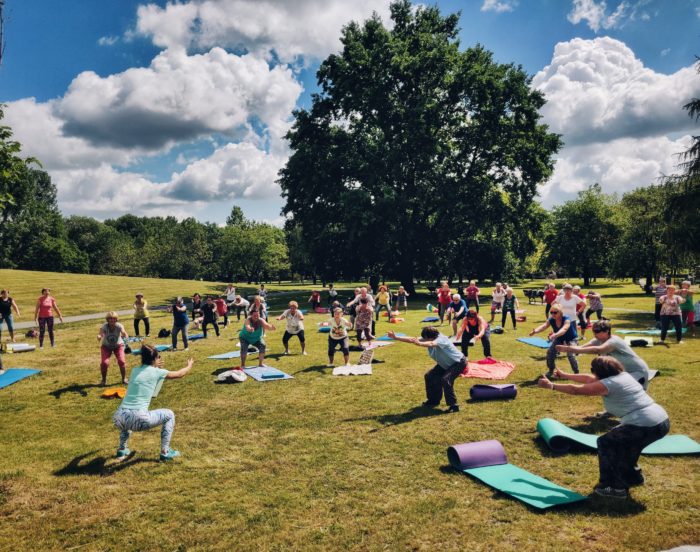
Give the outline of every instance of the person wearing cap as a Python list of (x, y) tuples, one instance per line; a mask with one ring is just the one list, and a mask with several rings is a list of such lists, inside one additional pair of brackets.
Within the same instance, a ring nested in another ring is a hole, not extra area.
[(646, 362), (636, 354), (623, 338), (611, 335), (612, 325), (608, 320), (594, 322), (592, 329), (595, 338), (581, 346), (560, 344), (556, 346), (557, 351), (565, 353), (605, 355), (615, 358), (621, 363), (625, 371), (631, 374), (646, 390), (649, 384), (649, 368)]
[(129, 383), (126, 377), (125, 339), (129, 337), (123, 325), (118, 322), (118, 314), (112, 310), (106, 314), (106, 323), (102, 325), (97, 337), (101, 344), (101, 361), (100, 366), (102, 379), (101, 380), (100, 386), (106, 386), (107, 374), (110, 361), (111, 355), (115, 354), (121, 374), (123, 384)]
[[(576, 321), (564, 315), (563, 311), (559, 303), (554, 303), (550, 310), (550, 316), (546, 322), (532, 330), (528, 335), (532, 336), (548, 328), (552, 331), (548, 338), (551, 344), (547, 352), (547, 356), (546, 360), (548, 369), (547, 377), (552, 378), (556, 367), (555, 363), (558, 345), (578, 345), (577, 338)], [(575, 374), (579, 373), (578, 363), (575, 355), (571, 352), (567, 352), (567, 356), (572, 369)]]
[(454, 345), (448, 337), (442, 334), (433, 326), (423, 327), (420, 338), (399, 336), (393, 331), (387, 332), (388, 337), (398, 341), (428, 348), (428, 354), (437, 364), (424, 375), (427, 400), (422, 404), (426, 407), (435, 407), (439, 405), (444, 395), (449, 412), (460, 412), (454, 389), (454, 382), (464, 371), (467, 366), (467, 359)]
[(489, 325), (483, 317), (474, 309), (470, 307), (457, 334), (457, 341), (461, 340), (461, 349), (463, 354), (468, 358), (468, 350), (470, 346), (475, 345), (477, 341), (481, 341), (485, 358), (491, 358), (490, 335), (490, 329)]
[(144, 322), (144, 329), (146, 338), (150, 336), (150, 322), (149, 317), (148, 304), (144, 297), (143, 293), (137, 293), (135, 297), (135, 301), (133, 305), (134, 311), (134, 321), (133, 321), (135, 336), (140, 337), (139, 329), (141, 320)]
[(116, 428), (120, 430), (119, 446), (116, 455), (120, 459), (127, 459), (131, 454), (128, 445), (128, 440), (132, 431), (144, 431), (162, 425), (161, 434), (160, 461), (169, 461), (180, 455), (179, 451), (169, 448), (175, 424), (175, 416), (172, 410), (166, 409), (149, 410), (150, 402), (157, 393), (157, 389), (165, 379), (178, 379), (183, 377), (191, 370), (194, 361), (190, 357), (185, 367), (177, 371), (169, 371), (162, 368), (163, 362), (161, 355), (153, 346), (143, 344), (141, 351), (141, 365), (132, 369), (131, 378), (125, 396), (113, 417), (113, 422)]

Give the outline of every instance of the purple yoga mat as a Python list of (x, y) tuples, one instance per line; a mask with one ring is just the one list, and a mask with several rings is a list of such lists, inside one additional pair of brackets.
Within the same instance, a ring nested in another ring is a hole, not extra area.
[(501, 443), (496, 440), (481, 441), (454, 445), (449, 447), (447, 452), (450, 463), (455, 469), (463, 470), (487, 466), (506, 464), (507, 460), (505, 451)]
[(517, 394), (517, 389), (515, 384), (476, 384), (470, 388), (470, 395), (471, 399), (476, 400), (507, 399), (515, 398)]

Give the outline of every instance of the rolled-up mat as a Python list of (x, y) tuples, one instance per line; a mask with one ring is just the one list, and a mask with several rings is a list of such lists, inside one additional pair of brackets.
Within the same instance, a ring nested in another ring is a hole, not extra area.
[(31, 344), (23, 343), (7, 343), (5, 347), (7, 353), (11, 353), (30, 352), (35, 350), (36, 346)]
[(437, 322), (439, 321), (439, 317), (431, 316), (427, 316), (419, 322), (424, 323)]
[(320, 328), (319, 326), (318, 332), (323, 333), (330, 333), (330, 327), (328, 326), (321, 326)]
[[(553, 419), (545, 418), (538, 421), (537, 430), (551, 449), (558, 453), (564, 453), (568, 451), (575, 445), (579, 445), (596, 450), (598, 436), (585, 433), (575, 430)], [(663, 438), (654, 442), (642, 450), (642, 454), (651, 455), (677, 455), (700, 454), (700, 444), (685, 435), (668, 435)]]
[(584, 500), (586, 497), (508, 463), (505, 450), (497, 439), (477, 442), (454, 445), (448, 448), (448, 459), (453, 467), (478, 479), (487, 485), (539, 509), (544, 509), (554, 506)]
[(188, 341), (192, 341), (202, 339), (206, 338), (205, 337), (203, 333), (196, 333), (198, 334), (193, 334), (188, 336)]
[(531, 345), (539, 348), (548, 349), (552, 343), (549, 341), (539, 337), (522, 337), (515, 340), (529, 345)]
[(471, 387), (470, 392), (471, 399), (476, 400), (512, 399), (516, 397), (517, 391), (515, 384), (476, 384)]
[(35, 369), (19, 368), (15, 368), (6, 370), (0, 377), (0, 389), (4, 388), (12, 384), (22, 380), (36, 374), (40, 373), (42, 371)]
[[(162, 352), (170, 350), (173, 347), (170, 345), (156, 345), (155, 348), (157, 351)], [(138, 355), (141, 353), (141, 349), (137, 349), (133, 349), (130, 353), (134, 355)]]

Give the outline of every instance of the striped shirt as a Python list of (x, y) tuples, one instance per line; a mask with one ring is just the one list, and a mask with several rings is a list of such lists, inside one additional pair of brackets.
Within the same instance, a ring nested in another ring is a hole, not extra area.
[(664, 285), (660, 285), (655, 288), (654, 292), (655, 298), (655, 303), (658, 304), (661, 302), (659, 301), (662, 296), (666, 295), (666, 286)]

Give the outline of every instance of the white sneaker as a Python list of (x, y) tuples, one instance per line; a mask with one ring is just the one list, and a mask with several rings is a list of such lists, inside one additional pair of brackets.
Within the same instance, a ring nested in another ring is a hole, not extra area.
[(332, 368), (336, 366), (333, 364), (327, 364), (326, 367), (330, 367)]
[(303, 350), (302, 355), (307, 356), (308, 354), (305, 350), (304, 352)]

